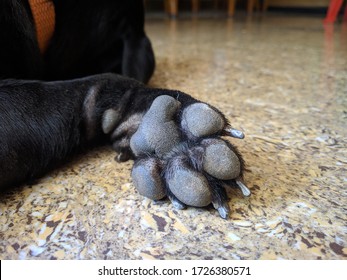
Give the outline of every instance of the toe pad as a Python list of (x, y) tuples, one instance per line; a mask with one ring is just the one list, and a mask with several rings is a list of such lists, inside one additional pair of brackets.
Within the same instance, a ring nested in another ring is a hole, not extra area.
[(198, 207), (202, 207), (206, 206), (211, 203), (212, 198), (207, 179), (201, 174), (195, 171), (182, 167), (177, 168), (179, 169), (175, 169), (169, 177), (167, 181), (168, 186), (173, 194), (181, 201), (187, 205)]
[(159, 162), (153, 158), (143, 159), (136, 163), (132, 170), (132, 174), (133, 182), (136, 188), (140, 194), (149, 198), (153, 200), (157, 200), (161, 199), (165, 197), (165, 191), (158, 166), (159, 166)]
[(194, 103), (186, 108), (183, 113), (182, 120), (182, 126), (196, 137), (202, 137), (212, 135), (221, 131), (225, 126), (225, 121), (222, 115), (216, 111), (206, 104), (202, 103)]
[(241, 170), (241, 165), (240, 161), (238, 157), (226, 144), (223, 140), (211, 140), (207, 141), (208, 142), (213, 142), (205, 148), (205, 153), (203, 163), (203, 169), (208, 173), (214, 177), (218, 179), (224, 180), (228, 180), (237, 178), (240, 174)]

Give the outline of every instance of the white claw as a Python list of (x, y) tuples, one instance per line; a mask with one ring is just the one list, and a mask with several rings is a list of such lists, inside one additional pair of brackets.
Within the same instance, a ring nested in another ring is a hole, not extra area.
[(229, 213), (229, 209), (225, 207), (221, 206), (223, 207), (220, 207), (217, 209), (221, 218), (226, 219), (228, 218)]
[(213, 203), (212, 201), (213, 206), (218, 212), (221, 218), (226, 219), (228, 218), (230, 210), (228, 205), (226, 204), (220, 205), (216, 203)]
[(121, 162), (122, 156), (124, 154), (120, 153), (116, 156), (116, 161), (119, 162)]
[(232, 137), (240, 139), (244, 139), (245, 136), (243, 132), (239, 130), (232, 128), (227, 128), (226, 127), (225, 132)]
[(186, 206), (182, 203), (176, 199), (174, 198), (172, 198), (170, 197), (171, 202), (175, 209), (180, 210), (182, 210), (186, 208)]
[(251, 192), (248, 187), (241, 182), (242, 181), (237, 180), (236, 183), (244, 196), (247, 197), (251, 195)]

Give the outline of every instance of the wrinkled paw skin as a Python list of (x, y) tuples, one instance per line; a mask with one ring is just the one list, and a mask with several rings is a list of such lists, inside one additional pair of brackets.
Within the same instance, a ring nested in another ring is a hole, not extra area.
[(154, 200), (158, 200), (168, 196), (176, 209), (183, 209), (187, 206), (204, 207), (212, 203), (222, 218), (227, 218), (230, 211), (228, 204), (228, 199), (225, 187), (238, 187), (242, 192), (244, 196), (249, 196), (250, 192), (243, 182), (243, 175), (244, 163), (242, 157), (234, 146), (219, 137), (227, 135), (242, 139), (245, 134), (231, 127), (221, 112), (206, 104), (197, 102), (184, 108), (181, 103), (174, 98), (166, 95), (162, 95), (156, 98), (149, 109), (143, 117), (136, 131), (130, 139), (130, 148), (136, 159), (132, 172), (133, 183), (140, 194)]

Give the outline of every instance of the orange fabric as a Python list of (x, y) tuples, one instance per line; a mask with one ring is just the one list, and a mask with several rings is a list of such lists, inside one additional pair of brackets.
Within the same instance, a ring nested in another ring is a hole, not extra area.
[(52, 37), (54, 32), (55, 26), (55, 11), (53, 2), (49, 0), (29, 0), (29, 2), (34, 20), (35, 24), (36, 31), (38, 43), (41, 53), (45, 52)]

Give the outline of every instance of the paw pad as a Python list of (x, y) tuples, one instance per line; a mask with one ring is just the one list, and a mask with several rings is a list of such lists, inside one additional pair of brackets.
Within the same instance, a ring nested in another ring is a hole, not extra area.
[(133, 182), (136, 188), (140, 194), (153, 200), (158, 200), (164, 198), (166, 195), (163, 182), (161, 177), (159, 168), (160, 164), (159, 161), (154, 158), (147, 158), (149, 159), (144, 159), (137, 161), (132, 170), (132, 174)]
[(158, 97), (153, 101), (152, 105), (148, 111), (144, 116), (138, 129), (130, 140), (130, 146), (134, 154), (137, 156), (148, 154), (155, 154), (159, 157), (163, 157), (167, 153), (171, 151), (180, 141), (179, 131), (173, 120), (175, 114), (180, 107), (180, 102), (177, 101), (172, 97), (164, 95)]
[(167, 184), (172, 193), (182, 202), (187, 205), (198, 207), (206, 206), (210, 204), (212, 200), (211, 193), (209, 187), (208, 181), (202, 174), (184, 166), (179, 160), (174, 160), (169, 169), (173, 170), (171, 171), (166, 178), (167, 180)]
[(235, 178), (239, 177), (241, 170), (241, 165), (240, 161), (238, 157), (227, 145), (223, 140), (215, 139), (207, 139), (202, 142), (206, 145), (203, 163), (203, 169), (212, 176), (218, 179), (225, 180), (235, 179)]
[(137, 130), (130, 139), (130, 147), (137, 159), (132, 170), (133, 183), (140, 194), (154, 200), (162, 199), (167, 195), (175, 207), (182, 210), (187, 205), (197, 207), (203, 207), (212, 203), (222, 218), (227, 218), (229, 211), (226, 192), (224, 186), (234, 186), (239, 188), (245, 196), (250, 195), (250, 191), (242, 182), (243, 161), (236, 148), (226, 141), (222, 140), (219, 136), (226, 135), (238, 138), (244, 138), (243, 132), (230, 127), (225, 117), (218, 110), (203, 103), (194, 103), (181, 110), (181, 103), (171, 96), (162, 95), (156, 98), (149, 109), (143, 117)]
[(226, 126), (225, 121), (221, 114), (214, 110), (206, 104), (202, 103), (194, 103), (186, 108), (183, 112), (182, 118), (181, 125), (184, 129), (190, 132), (193, 136), (198, 137), (203, 137), (215, 134), (221, 131)]

